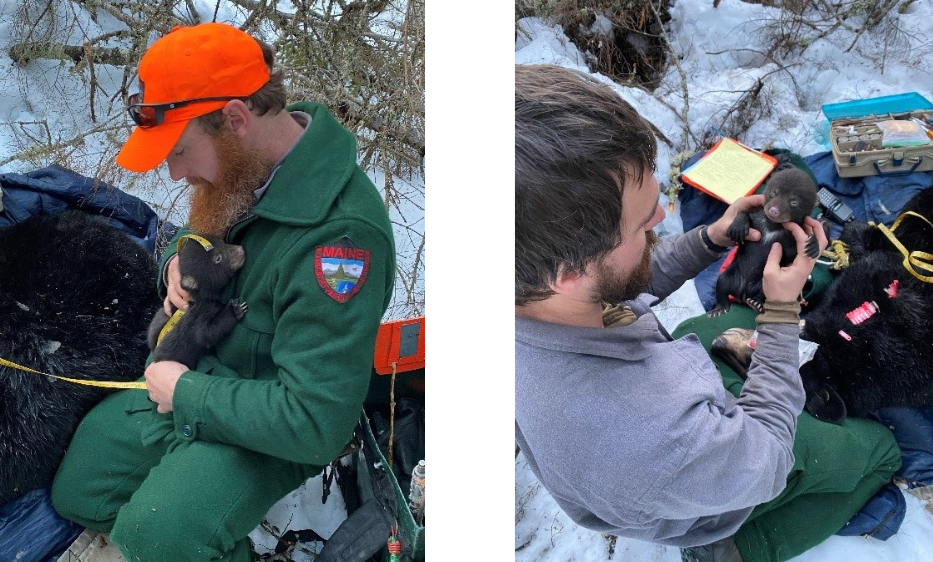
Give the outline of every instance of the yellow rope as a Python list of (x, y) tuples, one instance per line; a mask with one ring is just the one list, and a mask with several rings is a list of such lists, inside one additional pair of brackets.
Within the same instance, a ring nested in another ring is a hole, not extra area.
[(88, 386), (124, 389), (146, 389), (146, 383), (142, 381), (133, 382), (103, 381), (75, 379), (61, 376), (54, 375), (31, 369), (4, 359), (0, 357), (0, 366), (4, 366), (9, 367), (23, 371), (48, 376), (57, 379)]
[(910, 251), (895, 237), (894, 232), (906, 216), (912, 216), (921, 219), (933, 229), (933, 223), (921, 215), (911, 211), (907, 211), (899, 216), (889, 230), (884, 224), (875, 225), (872, 221), (868, 223), (877, 227), (901, 253), (904, 257), (903, 266), (916, 278), (924, 282), (933, 283), (933, 276), (920, 274), (915, 269), (919, 269), (929, 273), (933, 273), (933, 254), (919, 251)]
[(821, 256), (827, 258), (832, 261), (829, 265), (830, 269), (835, 270), (841, 270), (847, 268), (849, 265), (849, 246), (840, 240), (834, 240), (830, 242), (830, 246), (821, 253)]

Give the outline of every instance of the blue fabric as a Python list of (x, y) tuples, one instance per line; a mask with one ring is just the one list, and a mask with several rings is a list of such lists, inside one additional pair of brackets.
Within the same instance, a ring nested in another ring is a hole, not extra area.
[(902, 453), (902, 466), (896, 474), (911, 483), (911, 487), (933, 485), (933, 406), (922, 409), (906, 408), (890, 408), (879, 410), (876, 414), (879, 422), (890, 428), (898, 443)]
[[(904, 175), (883, 175), (858, 178), (843, 178), (838, 175), (831, 152), (821, 152), (803, 158), (815, 176), (820, 187), (824, 187), (831, 191), (852, 209), (855, 219), (864, 222), (882, 223), (890, 227), (903, 207), (913, 196), (933, 183), (933, 172), (916, 172)], [(833, 238), (837, 238), (842, 225), (836, 225), (830, 233)]]
[(16, 500), (0, 506), (0, 560), (22, 562), (54, 562), (83, 530), (81, 526), (60, 517), (55, 511), (51, 502), (48, 489), (35, 490)]
[(906, 501), (902, 493), (897, 486), (892, 483), (888, 483), (874, 496), (863, 507), (846, 525), (835, 534), (843, 536), (869, 536), (881, 540), (886, 540), (895, 534), (902, 523), (906, 513)]
[(169, 222), (161, 220), (145, 202), (104, 182), (83, 176), (58, 166), (50, 166), (24, 174), (9, 173), (0, 175), (3, 209), (0, 213), (0, 227), (19, 223), (30, 217), (40, 215), (57, 215), (69, 208), (77, 208), (94, 215), (103, 217), (113, 227), (124, 232), (157, 258), (163, 248), (157, 242), (161, 240), (163, 245), (172, 235), (176, 227)]

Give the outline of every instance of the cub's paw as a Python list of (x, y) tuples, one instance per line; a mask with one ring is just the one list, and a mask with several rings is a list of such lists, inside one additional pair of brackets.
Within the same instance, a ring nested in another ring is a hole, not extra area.
[(740, 212), (733, 221), (731, 225), (727, 228), (726, 235), (732, 240), (738, 244), (744, 244), (750, 228), (750, 220), (748, 215)]
[(815, 259), (819, 257), (821, 253), (819, 246), (819, 242), (815, 236), (810, 235), (806, 242), (805, 250), (808, 257)]
[(720, 316), (728, 312), (729, 310), (729, 306), (717, 306), (717, 307), (708, 312), (708, 317), (712, 318)]
[(747, 223), (744, 228), (733, 225), (728, 228), (726, 233), (728, 237), (732, 240), (737, 244), (741, 245), (746, 241), (746, 237), (749, 231)]
[(247, 303), (241, 301), (237, 299), (231, 299), (228, 304), (233, 308), (234, 314), (237, 320), (241, 320), (245, 315), (247, 311), (248, 307)]
[(744, 302), (750, 307), (760, 313), (764, 312), (763, 311), (763, 304), (754, 299), (750, 298), (746, 298)]

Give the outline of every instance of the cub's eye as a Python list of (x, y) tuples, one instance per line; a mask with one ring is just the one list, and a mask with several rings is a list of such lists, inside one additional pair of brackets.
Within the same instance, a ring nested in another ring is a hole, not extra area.
[(799, 205), (799, 201), (797, 200), (792, 200), (789, 202), (791, 207), (798, 207)]
[(220, 264), (223, 260), (223, 254), (219, 253), (218, 254), (214, 256), (213, 261), (215, 264)]

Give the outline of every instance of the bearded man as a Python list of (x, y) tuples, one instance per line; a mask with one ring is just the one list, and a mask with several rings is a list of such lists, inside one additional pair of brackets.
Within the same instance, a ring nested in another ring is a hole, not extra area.
[[(764, 312), (757, 316), (757, 345), (747, 379), (736, 397), (725, 391), (720, 373), (695, 334), (673, 339), (649, 308), (718, 259), (733, 243), (725, 233), (738, 212), (747, 212), (764, 204), (761, 194), (736, 200), (716, 223), (659, 240), (651, 230), (664, 219), (655, 172), (656, 143), (648, 124), (608, 86), (559, 66), (515, 66), (516, 291), (515, 296), (515, 439), (536, 476), (568, 515), (580, 525), (603, 533), (682, 547), (685, 561), (774, 562), (794, 557), (837, 531), (890, 477), (901, 462), (892, 434), (879, 424), (865, 420), (838, 427), (801, 414), (805, 397), (798, 371), (799, 295), (815, 262), (804, 251), (808, 233), (824, 248), (828, 242), (819, 223), (808, 217), (804, 225), (785, 224), (797, 242), (797, 257), (788, 267), (780, 267), (780, 244), (773, 246), (763, 276)], [(718, 322), (727, 323), (741, 313), (737, 305)], [(752, 230), (746, 239), (760, 241), (760, 232)]]
[[(271, 48), (230, 25), (212, 23), (176, 28), (151, 46), (139, 64), (140, 93), (130, 96), (127, 109), (137, 126), (116, 159), (119, 165), (140, 173), (166, 162), (173, 180), (186, 179), (193, 188), (189, 224), (178, 236), (194, 231), (222, 236), (245, 249), (246, 262), (225, 291), (249, 305), (247, 315), (221, 343), (194, 366), (167, 361), (150, 363), (144, 374), (149, 392), (129, 390), (112, 394), (87, 415), (79, 427), (53, 484), (53, 504), (62, 515), (90, 528), (107, 532), (129, 561), (154, 562), (225, 560), (247, 562), (250, 558), (249, 534), (277, 501), (334, 460), (350, 438), (368, 388), (377, 329), (391, 298), (394, 280), (394, 239), (382, 197), (357, 164), (356, 141), (320, 104), (305, 102), (286, 107), (282, 71), (274, 71)], [(163, 278), (159, 284), (166, 312), (185, 307), (189, 295), (181, 288), (174, 243), (162, 257)]]

